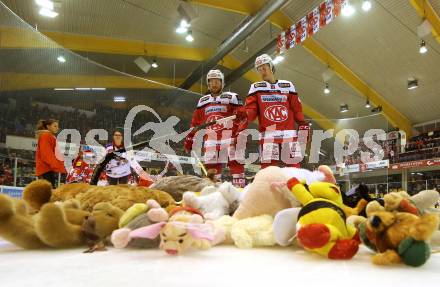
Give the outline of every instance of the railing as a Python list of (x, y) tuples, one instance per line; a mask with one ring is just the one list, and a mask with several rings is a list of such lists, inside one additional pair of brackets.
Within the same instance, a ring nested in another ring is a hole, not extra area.
[[(440, 191), (440, 179), (431, 179), (429, 180), (424, 180), (408, 181), (407, 186), (407, 192), (411, 195), (415, 194), (423, 190), (435, 190)], [(384, 183), (365, 184), (370, 188), (371, 193), (375, 193), (377, 197), (380, 197), (387, 193), (404, 190), (401, 182), (382, 182)]]
[(18, 157), (0, 155), (0, 185), (20, 187), (24, 187), (29, 183), (36, 179), (35, 172), (35, 161)]

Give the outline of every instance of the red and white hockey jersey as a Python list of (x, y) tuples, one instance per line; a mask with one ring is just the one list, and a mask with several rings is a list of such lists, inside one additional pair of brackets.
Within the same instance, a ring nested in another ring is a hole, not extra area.
[(282, 80), (278, 80), (273, 84), (264, 81), (253, 83), (247, 96), (245, 106), (249, 121), (254, 121), (258, 116), (260, 136), (260, 142), (265, 142), (269, 141), (275, 143), (289, 142), (296, 141), (297, 135), (296, 126), (295, 122), (300, 123), (304, 122), (304, 116), (302, 112), (302, 105), (296, 91), (295, 87), (290, 81)]
[[(195, 111), (194, 111), (191, 123), (191, 127), (198, 126), (205, 123), (210, 122), (236, 114), (238, 108), (243, 106), (239, 100), (237, 94), (230, 92), (223, 92), (222, 94), (216, 97), (209, 94), (200, 98)], [(215, 148), (218, 150), (222, 146), (229, 146), (233, 144), (235, 139), (238, 126), (235, 121), (231, 124), (216, 124), (206, 127), (207, 132), (204, 138), (204, 148)], [(188, 142), (192, 142), (192, 137), (195, 135), (190, 133)]]

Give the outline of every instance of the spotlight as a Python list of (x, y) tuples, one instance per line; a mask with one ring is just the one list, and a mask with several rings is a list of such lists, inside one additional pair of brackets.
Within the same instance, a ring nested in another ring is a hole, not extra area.
[(159, 67), (159, 66), (156, 61), (156, 59), (154, 59), (152, 65), (153, 69), (154, 67), (155, 69)]
[(40, 9), (39, 12), (40, 15), (51, 18), (54, 18), (58, 16), (58, 13), (54, 11), (43, 7), (43, 8)]
[(414, 78), (410, 78), (409, 80), (408, 78), (408, 90), (412, 90), (418, 88), (418, 80)]
[(369, 109), (370, 107), (371, 109), (371, 105), (368, 98), (365, 106), (365, 108)]
[(40, 6), (47, 9), (52, 10), (54, 9), (54, 3), (52, 1), (48, 0), (35, 0), (35, 3)]
[(114, 96), (113, 101), (116, 103), (125, 102), (126, 100), (127, 99), (123, 96)]
[(330, 94), (329, 84), (327, 83), (325, 84), (324, 93), (326, 94)]
[(194, 39), (192, 35), (192, 30), (188, 30), (187, 35), (185, 39), (187, 40), (185, 41), (192, 42), (194, 41)]
[(66, 61), (65, 57), (61, 56), (58, 56), (57, 59), (60, 63), (65, 63)]
[(283, 61), (284, 60), (284, 56), (280, 55), (277, 55), (273, 61), (273, 64), (276, 65)]
[(373, 113), (378, 113), (382, 112), (382, 106), (379, 106), (374, 108), (370, 111)]
[(189, 28), (180, 26), (176, 29), (176, 33), (181, 34), (183, 34), (187, 32), (189, 30), (187, 29)]
[(354, 7), (347, 1), (345, 6), (342, 8), (341, 13), (343, 16), (348, 17), (352, 16), (355, 12), (356, 11)]
[(188, 29), (191, 25), (186, 19), (182, 19), (177, 29), (176, 28), (176, 33), (181, 34), (187, 33)]
[(419, 52), (421, 54), (425, 54), (428, 50), (426, 46), (426, 44), (424, 40), (421, 40)]
[(340, 108), (340, 112), (343, 113), (348, 112), (349, 110), (348, 104), (343, 104), (345, 105), (341, 105)]
[(366, 12), (368, 12), (371, 8), (372, 6), (371, 1), (363, 1), (362, 5), (362, 9)]

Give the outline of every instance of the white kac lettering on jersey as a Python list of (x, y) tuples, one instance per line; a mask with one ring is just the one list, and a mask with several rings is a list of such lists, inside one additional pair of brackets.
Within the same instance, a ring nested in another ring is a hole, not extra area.
[(286, 107), (282, 105), (274, 105), (266, 108), (264, 112), (264, 116), (269, 120), (275, 122), (282, 122), (287, 120), (288, 118), (288, 111)]

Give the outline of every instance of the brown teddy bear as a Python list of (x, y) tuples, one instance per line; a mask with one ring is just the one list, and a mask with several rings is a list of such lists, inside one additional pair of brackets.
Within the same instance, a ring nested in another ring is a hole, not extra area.
[(430, 253), (430, 248), (427, 242), (438, 228), (439, 220), (438, 216), (433, 214), (426, 214), (419, 216), (412, 213), (404, 212), (375, 211), (369, 214), (367, 220), (359, 225), (361, 239), (368, 247), (379, 253), (372, 257), (372, 263), (380, 265), (388, 265), (403, 262), (408, 265), (413, 266), (421, 266), (428, 260)]
[(175, 201), (169, 194), (163, 191), (148, 188), (125, 185), (101, 186), (96, 186), (80, 183), (65, 184), (54, 190), (52, 188), (49, 182), (44, 180), (36, 180), (25, 187), (23, 194), (23, 198), (34, 211), (38, 211), (45, 203), (52, 202), (66, 202), (74, 199), (79, 201), (80, 209), (87, 211), (92, 212), (96, 204), (104, 202), (108, 202), (124, 211), (136, 203), (144, 203), (150, 199), (154, 199), (164, 208), (170, 209), (175, 207)]
[(123, 213), (121, 209), (107, 202), (96, 204), (91, 212), (78, 209), (78, 204), (72, 201), (65, 206), (61, 204), (50, 203), (44, 204), (38, 214), (34, 215), (29, 214), (27, 204), (24, 200), (18, 199), (14, 199), (6, 195), (0, 194), (0, 236), (16, 245), (26, 249), (33, 249), (49, 247), (56, 248), (66, 248), (80, 246), (86, 244), (92, 245), (106, 238), (111, 234), (113, 230), (117, 229), (119, 220)]

